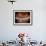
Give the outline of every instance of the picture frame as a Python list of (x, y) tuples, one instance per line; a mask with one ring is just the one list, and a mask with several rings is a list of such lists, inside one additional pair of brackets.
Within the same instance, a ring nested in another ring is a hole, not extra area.
[(32, 19), (33, 20), (32, 18), (33, 14), (32, 10), (13, 10), (13, 24), (16, 25), (32, 25), (32, 21), (33, 23)]

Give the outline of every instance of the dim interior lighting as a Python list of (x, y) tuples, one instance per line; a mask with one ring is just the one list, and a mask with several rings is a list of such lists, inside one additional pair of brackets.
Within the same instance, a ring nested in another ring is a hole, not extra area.
[(8, 0), (8, 2), (11, 2), (12, 4), (17, 1), (14, 0)]

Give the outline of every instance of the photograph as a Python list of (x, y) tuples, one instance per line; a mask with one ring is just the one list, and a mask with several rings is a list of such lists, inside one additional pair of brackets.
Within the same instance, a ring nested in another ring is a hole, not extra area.
[(32, 10), (14, 10), (13, 13), (13, 20), (14, 22), (12, 23), (17, 24), (32, 24)]

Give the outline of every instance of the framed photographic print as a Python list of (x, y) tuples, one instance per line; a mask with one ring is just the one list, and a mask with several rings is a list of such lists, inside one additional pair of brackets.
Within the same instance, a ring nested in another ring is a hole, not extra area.
[(28, 25), (28, 24), (32, 25), (32, 10), (13, 10), (13, 24), (17, 24), (18, 26), (18, 24), (21, 25), (19, 24), (24, 25)]

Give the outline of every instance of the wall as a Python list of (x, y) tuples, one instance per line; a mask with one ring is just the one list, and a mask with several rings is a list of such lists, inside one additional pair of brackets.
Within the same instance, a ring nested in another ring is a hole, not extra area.
[[(30, 37), (34, 40), (41, 41), (41, 40), (45, 41), (46, 39), (46, 1), (44, 0), (17, 0), (16, 3), (13, 4), (13, 5), (9, 2), (6, 0), (0, 0), (0, 42), (2, 40), (6, 40), (4, 41), (9, 40), (15, 40), (15, 38), (16, 38), (18, 33), (20, 32), (24, 32), (30, 34)], [(22, 10), (20, 9), (24, 10), (22, 9), (33, 10), (33, 22), (32, 26), (14, 26), (13, 23), (13, 10)]]

